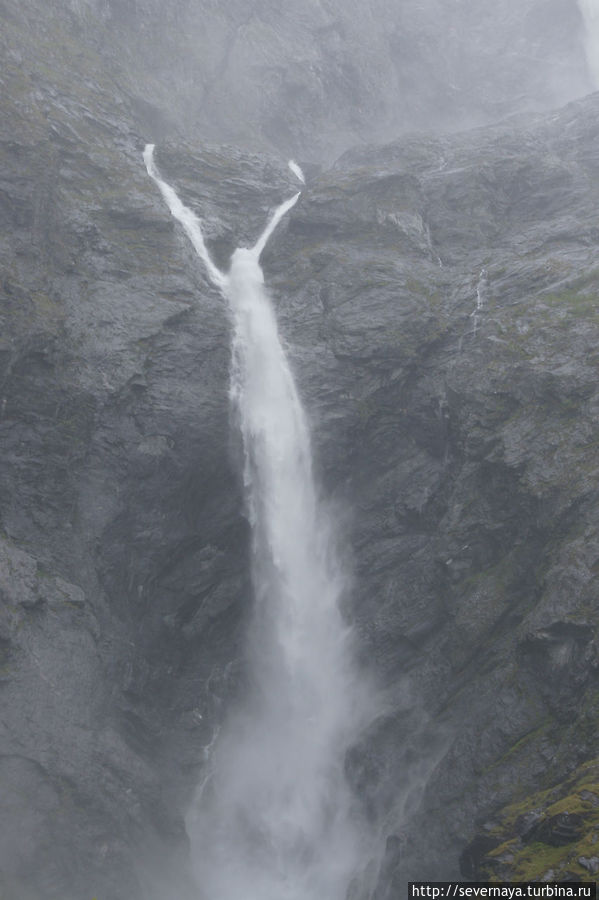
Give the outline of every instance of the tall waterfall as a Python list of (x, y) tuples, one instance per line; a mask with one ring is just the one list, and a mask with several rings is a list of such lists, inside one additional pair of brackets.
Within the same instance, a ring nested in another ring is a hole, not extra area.
[(585, 47), (589, 68), (596, 88), (599, 88), (599, 0), (578, 0), (578, 4), (581, 12), (585, 28)]
[(232, 356), (230, 398), (241, 433), (244, 453), (244, 480), (253, 545), (252, 570), (255, 606), (248, 642), (248, 690), (222, 727), (211, 758), (212, 775), (196, 800), (189, 822), (196, 878), (205, 900), (344, 900), (356, 865), (363, 863), (364, 841), (358, 831), (351, 793), (344, 776), (344, 754), (364, 722), (369, 701), (352, 659), (351, 635), (338, 607), (346, 585), (335, 551), (331, 522), (319, 500), (313, 476), (309, 428), (281, 342), (273, 309), (265, 288), (259, 257), (280, 218), (295, 204), (299, 194), (279, 207), (253, 248), (236, 249), (227, 275), (218, 270), (208, 254), (198, 221), (160, 176), (153, 161), (153, 147), (149, 144), (144, 153), (147, 170), (161, 191), (173, 215), (181, 222), (214, 281), (228, 302), (232, 320)]

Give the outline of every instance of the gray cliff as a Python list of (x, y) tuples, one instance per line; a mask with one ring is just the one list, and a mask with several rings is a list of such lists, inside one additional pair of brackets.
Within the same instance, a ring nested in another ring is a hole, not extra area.
[[(251, 602), (239, 461), (228, 413), (229, 324), (225, 306), (142, 167), (144, 141), (157, 139), (157, 164), (201, 218), (211, 251), (223, 266), (234, 247), (257, 238), (272, 207), (298, 189), (285, 153), (307, 161), (308, 186), (263, 255), (265, 273), (312, 426), (321, 483), (337, 509), (355, 585), (346, 611), (386, 697), (386, 711), (347, 757), (348, 775), (386, 849), (375, 900), (394, 900), (406, 879), (458, 876), (500, 876), (589, 875), (598, 831), (599, 677), (597, 578), (599, 571), (599, 356), (599, 95), (576, 100), (555, 112), (539, 111), (589, 87), (574, 6), (553, 0), (551, 17), (536, 3), (481, 5), (479, 36), (453, 82), (446, 77), (471, 22), (472, 5), (427, 4), (372, 4), (313, 4), (295, 14), (267, 2), (219, 4), (112, 0), (49, 3), (0, 1), (2, 70), (0, 109), (0, 897), (4, 900), (183, 900), (191, 895), (184, 817), (216, 726), (239, 682), (242, 640)], [(566, 841), (555, 845), (555, 816), (577, 814)], [(504, 47), (513, 47), (511, 61), (482, 76)], [(203, 34), (195, 56), (185, 45)], [(366, 900), (358, 882), (352, 900)]]

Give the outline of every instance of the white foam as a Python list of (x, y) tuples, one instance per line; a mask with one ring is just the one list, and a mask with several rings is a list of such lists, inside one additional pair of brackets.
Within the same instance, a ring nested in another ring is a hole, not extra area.
[(299, 179), (301, 183), (305, 184), (305, 179), (303, 171), (300, 167), (293, 159), (288, 162), (288, 166), (293, 173)]

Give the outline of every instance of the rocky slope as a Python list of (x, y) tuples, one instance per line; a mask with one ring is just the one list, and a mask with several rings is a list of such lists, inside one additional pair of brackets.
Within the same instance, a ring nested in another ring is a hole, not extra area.
[[(386, 819), (390, 833), (405, 830), (403, 853), (406, 872), (449, 875), (462, 840), (501, 804), (525, 797), (532, 785), (547, 787), (596, 753), (597, 665), (595, 584), (597, 558), (597, 320), (598, 100), (592, 97), (548, 118), (525, 123), (517, 120), (447, 140), (406, 140), (382, 149), (347, 154), (301, 201), (277, 250), (271, 249), (283, 320), (289, 332), (304, 390), (312, 402), (327, 480), (339, 485), (355, 511), (353, 536), (357, 573), (355, 616), (396, 706), (356, 755), (355, 766), (379, 818)], [(421, 811), (406, 828), (406, 817), (425, 783)], [(316, 373), (312, 350), (320, 345), (321, 367)]]
[[(2, 520), (2, 790), (1, 886), (7, 897), (138, 897), (153, 858), (168, 885), (175, 885), (186, 840), (181, 815), (213, 726), (201, 716), (220, 702), (248, 597), (244, 523), (229, 436), (227, 403), (228, 355), (227, 321), (221, 300), (209, 289), (190, 249), (177, 236), (144, 170), (131, 108), (87, 59), (72, 89), (24, 75), (19, 58), (6, 68), (1, 141), (2, 301), (1, 498)], [(243, 216), (246, 229), (261, 224), (270, 204), (286, 191), (290, 173), (278, 162), (204, 150), (202, 170), (211, 173), (219, 204), (228, 195), (218, 228)], [(189, 160), (188, 150), (179, 147), (177, 160)]]
[(526, 798), (523, 802), (515, 802), (500, 810), (494, 821), (485, 824), (484, 832), (476, 836), (462, 854), (461, 867), (466, 876), (491, 880), (572, 880), (589, 881), (599, 871), (597, 807), (599, 803), (597, 776), (597, 759), (585, 763), (560, 783)]
[[(599, 560), (597, 417), (599, 97), (592, 97), (552, 114), (446, 137), (406, 137), (390, 145), (352, 150), (311, 182), (264, 255), (264, 267), (313, 428), (322, 482), (338, 509), (355, 578), (348, 609), (386, 698), (386, 711), (348, 756), (348, 772), (387, 848), (375, 897), (393, 897), (405, 877), (456, 876), (460, 854), (467, 873), (491, 871), (485, 854), (521, 837), (511, 810), (550, 819), (599, 754), (595, 725), (598, 709), (596, 573)], [(114, 78), (80, 22), (106, 8), (74, 3), (69, 26), (5, 2), (0, 143), (1, 291), (0, 390), (0, 639), (3, 712), (0, 757), (0, 895), (13, 900), (184, 898), (189, 890), (184, 815), (210, 740), (238, 678), (241, 639), (249, 604), (247, 534), (237, 477), (239, 454), (227, 420), (228, 324), (225, 308), (143, 169), (140, 150), (157, 115)], [(224, 264), (232, 247), (257, 236), (271, 207), (297, 188), (292, 175), (278, 157), (187, 141), (180, 137), (158, 146), (158, 164), (202, 217), (213, 253)], [(572, 859), (589, 858), (595, 820), (578, 807)]]

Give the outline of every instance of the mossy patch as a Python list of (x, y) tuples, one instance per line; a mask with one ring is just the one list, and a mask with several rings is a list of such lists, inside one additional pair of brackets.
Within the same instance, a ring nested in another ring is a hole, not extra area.
[(542, 302), (551, 308), (561, 310), (569, 317), (591, 319), (599, 323), (599, 297), (595, 294), (582, 293), (573, 289), (569, 289), (557, 294), (550, 294), (542, 297)]
[[(559, 880), (569, 874), (574, 874), (582, 880), (592, 880), (588, 871), (578, 860), (599, 855), (599, 759), (593, 759), (584, 764), (560, 784), (527, 796), (504, 807), (500, 812), (494, 834), (502, 843), (485, 855), (480, 866), (480, 876), (495, 881), (508, 879), (518, 881), (542, 880), (550, 871), (552, 879)], [(566, 815), (574, 817), (582, 825), (569, 843), (565, 839), (558, 845), (538, 838), (539, 833), (553, 818)], [(522, 740), (527, 741), (531, 735), (525, 735)]]

